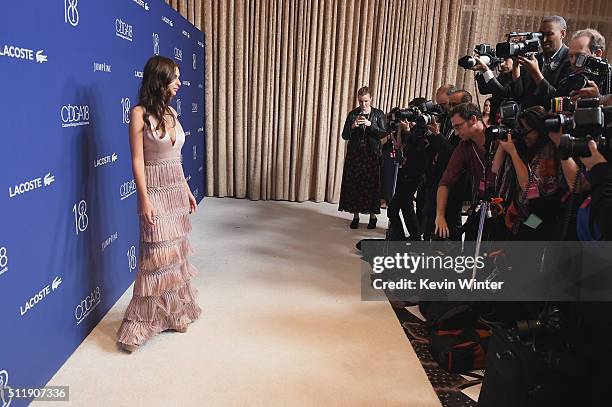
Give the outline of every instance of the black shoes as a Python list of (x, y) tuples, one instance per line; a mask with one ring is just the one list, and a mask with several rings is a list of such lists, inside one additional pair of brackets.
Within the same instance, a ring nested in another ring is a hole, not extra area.
[[(376, 227), (377, 222), (377, 218), (370, 218), (369, 223), (368, 221), (367, 229), (375, 229)], [(350, 224), (350, 228), (353, 229), (357, 229), (360, 221), (359, 218), (353, 218), (353, 219)]]
[(377, 222), (377, 218), (370, 218), (369, 223), (368, 221), (367, 229), (375, 229), (376, 227)]

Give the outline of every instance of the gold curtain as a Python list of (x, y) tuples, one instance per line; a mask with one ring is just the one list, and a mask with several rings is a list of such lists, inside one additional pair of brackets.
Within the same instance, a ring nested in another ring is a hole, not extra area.
[(474, 93), (473, 74), (457, 67), (456, 60), (481, 42), (496, 43), (504, 40), (504, 34), (514, 30), (537, 30), (542, 16), (556, 14), (565, 16), (570, 30), (591, 27), (598, 29), (608, 40), (612, 31), (612, 2), (601, 0), (365, 0), (358, 1), (338, 0), (251, 0), (237, 1), (215, 0), (165, 0), (206, 34), (206, 101), (207, 195), (257, 199), (338, 202), (346, 144), (339, 135), (347, 113), (356, 105), (356, 89), (368, 84), (373, 92), (373, 105), (386, 111), (395, 106), (405, 106), (415, 96), (432, 97), (435, 89), (443, 83), (453, 83)]

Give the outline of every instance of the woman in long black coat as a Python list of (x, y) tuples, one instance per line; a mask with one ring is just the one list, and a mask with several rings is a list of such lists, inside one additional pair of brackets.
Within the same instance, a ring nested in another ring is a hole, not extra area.
[(357, 95), (360, 106), (348, 113), (342, 133), (342, 138), (348, 141), (347, 155), (345, 159), (339, 207), (339, 211), (345, 211), (353, 213), (354, 217), (350, 225), (353, 230), (359, 226), (359, 213), (370, 214), (368, 229), (375, 229), (377, 220), (376, 215), (380, 213), (380, 139), (385, 137), (387, 133), (387, 128), (384, 114), (381, 110), (371, 107), (371, 94), (368, 87), (359, 88)]

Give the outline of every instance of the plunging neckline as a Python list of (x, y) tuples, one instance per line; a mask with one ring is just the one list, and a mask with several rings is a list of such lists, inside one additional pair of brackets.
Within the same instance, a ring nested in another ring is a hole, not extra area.
[[(174, 148), (176, 144), (178, 137), (177, 128), (179, 124), (178, 125), (178, 120), (175, 116), (174, 118), (175, 120), (175, 124), (174, 128), (175, 132), (174, 131), (175, 135), (174, 142), (168, 130), (166, 130), (162, 138), (161, 136), (159, 139), (162, 140), (167, 136), (171, 143), (171, 147)], [(158, 130), (155, 130), (155, 133), (158, 133)]]

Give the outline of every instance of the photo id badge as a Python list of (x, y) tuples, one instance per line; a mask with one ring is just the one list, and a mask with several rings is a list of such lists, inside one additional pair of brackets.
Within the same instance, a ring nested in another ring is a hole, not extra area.
[(479, 191), (480, 193), (484, 193), (486, 189), (486, 181), (483, 179), (481, 179), (479, 183)]
[(523, 224), (532, 228), (533, 229), (537, 229), (540, 225), (543, 222), (541, 218), (534, 214), (530, 214), (528, 218), (524, 221), (523, 220)]
[(537, 183), (530, 183), (528, 187), (527, 195), (527, 199), (529, 200), (538, 198), (540, 197), (539, 190)]

